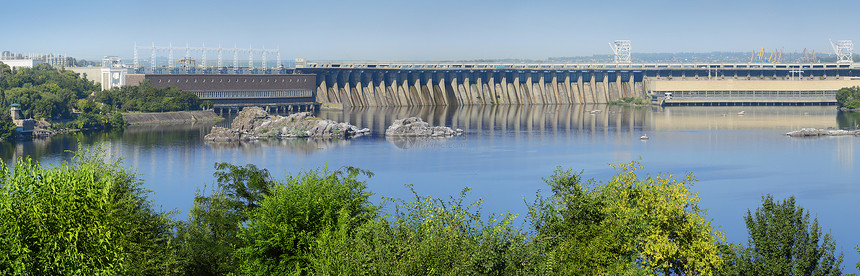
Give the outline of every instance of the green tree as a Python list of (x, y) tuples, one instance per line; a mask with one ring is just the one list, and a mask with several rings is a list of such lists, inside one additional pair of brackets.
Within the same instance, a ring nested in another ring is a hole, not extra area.
[(349, 232), (378, 215), (378, 208), (373, 206), (368, 199), (371, 194), (366, 191), (366, 183), (357, 179), (360, 174), (370, 174), (355, 168), (349, 168), (333, 171), (324, 168), (320, 170), (304, 171), (295, 176), (287, 175), (284, 183), (273, 186), (272, 193), (260, 202), (260, 206), (251, 214), (246, 227), (241, 230), (239, 236), (246, 244), (237, 253), (242, 262), (241, 269), (244, 273), (256, 275), (315, 274), (311, 264), (318, 245), (337, 231)]
[(560, 169), (546, 181), (554, 193), (546, 199), (539, 194), (534, 204), (529, 207), (530, 219), (535, 228), (536, 260), (539, 273), (564, 274), (631, 274), (654, 273), (679, 274), (711, 274), (723, 264), (720, 252), (721, 233), (714, 231), (704, 216), (704, 210), (698, 207), (699, 198), (689, 189), (695, 181), (690, 174), (680, 180), (668, 175), (638, 177), (635, 171), (642, 167), (636, 162), (616, 166), (618, 173), (607, 183), (583, 182), (580, 175)]
[(836, 253), (835, 242), (829, 234), (822, 235), (821, 229), (816, 218), (810, 223), (809, 213), (797, 205), (793, 196), (781, 201), (775, 202), (771, 194), (762, 197), (762, 207), (756, 209), (755, 214), (749, 211), (744, 217), (749, 234), (748, 247), (737, 247), (733, 262), (735, 267), (723, 274), (731, 275), (841, 275), (841, 263), (843, 259), (842, 253)]
[(860, 108), (860, 87), (855, 86), (853, 87), (849, 87), (841, 88), (837, 93), (836, 98), (838, 107), (844, 107), (850, 109), (856, 109)]
[(162, 88), (160, 89), (155, 87), (148, 81), (143, 81), (137, 86), (126, 86), (98, 92), (95, 100), (106, 105), (116, 107), (125, 111), (159, 112), (166, 111), (175, 111), (196, 110), (202, 108), (200, 100), (194, 93), (183, 91), (173, 87)]
[(16, 134), (17, 125), (13, 121), (9, 114), (0, 114), (0, 141), (4, 141), (9, 140), (15, 138)]
[(234, 256), (235, 250), (246, 244), (237, 236), (241, 227), (246, 221), (249, 215), (271, 191), (276, 182), (272, 180), (268, 171), (249, 164), (243, 167), (225, 163), (215, 163), (216, 186), (208, 196), (199, 192), (194, 198), (194, 205), (186, 222), (180, 224), (177, 233), (177, 241), (181, 246), (180, 255), (185, 262), (184, 269), (188, 275), (224, 275), (236, 272), (239, 263)]

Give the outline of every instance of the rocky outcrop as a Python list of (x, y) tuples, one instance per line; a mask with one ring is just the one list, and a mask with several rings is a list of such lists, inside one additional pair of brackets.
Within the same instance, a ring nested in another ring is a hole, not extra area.
[(416, 117), (411, 117), (403, 119), (395, 120), (393, 124), (386, 129), (385, 136), (408, 137), (450, 137), (455, 135), (459, 135), (463, 133), (463, 129), (453, 129), (449, 127), (439, 126), (432, 127), (420, 118)]
[(271, 116), (265, 111), (258, 107), (247, 107), (242, 110), (233, 121), (230, 129), (221, 127), (213, 127), (211, 132), (203, 138), (207, 141), (216, 141), (220, 142), (256, 140), (262, 138), (297, 138), (301, 137), (316, 138), (351, 138), (367, 134), (371, 131), (367, 128), (361, 129), (353, 125), (314, 117), (308, 112), (297, 113), (286, 116)]
[(833, 129), (824, 129), (806, 128), (802, 128), (804, 129), (792, 131), (785, 134), (792, 137), (807, 137), (830, 136), (840, 136), (849, 135), (860, 136), (860, 130), (853, 130), (853, 131)]

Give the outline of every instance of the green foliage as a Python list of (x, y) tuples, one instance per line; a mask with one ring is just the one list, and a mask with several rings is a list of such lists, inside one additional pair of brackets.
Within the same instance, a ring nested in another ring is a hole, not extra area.
[(106, 105), (111, 106), (124, 111), (156, 112), (198, 110), (202, 107), (199, 98), (193, 93), (180, 90), (174, 87), (161, 88), (161, 89), (155, 87), (148, 81), (143, 81), (137, 86), (123, 86), (118, 88), (102, 91), (96, 93), (96, 100)]
[(366, 191), (366, 183), (357, 179), (360, 174), (370, 174), (354, 168), (349, 168), (333, 171), (324, 168), (320, 170), (304, 171), (295, 176), (287, 175), (284, 183), (273, 187), (272, 194), (261, 201), (260, 206), (251, 214), (246, 227), (241, 230), (239, 235), (246, 245), (238, 250), (237, 254), (243, 262), (241, 268), (244, 273), (258, 275), (277, 275), (302, 273), (315, 274), (311, 265), (317, 246), (327, 238), (338, 232), (347, 233), (377, 216), (378, 208), (373, 206), (368, 199), (371, 194)]
[(837, 93), (836, 98), (838, 107), (842, 107), (850, 109), (860, 109), (860, 87), (855, 86), (853, 87), (849, 87), (841, 88)]
[(0, 114), (0, 142), (8, 140), (15, 138), (16, 134), (17, 125), (13, 121), (9, 114)]
[(30, 68), (18, 68), (13, 72), (0, 74), (0, 94), (3, 94), (4, 106), (13, 103), (17, 103), (21, 105), (23, 115), (36, 118), (58, 118), (62, 119), (71, 118), (71, 111), (77, 100), (87, 97), (92, 92), (98, 90), (98, 85), (81, 78), (77, 73), (65, 70), (58, 70), (46, 64), (40, 64)]
[(5, 274), (28, 275), (65, 275), (162, 274), (175, 272), (175, 262), (170, 241), (172, 225), (170, 214), (154, 211), (146, 197), (147, 192), (141, 188), (141, 183), (136, 177), (115, 163), (103, 163), (104, 154), (94, 150), (78, 151), (71, 162), (52, 168), (46, 168), (28, 158), (18, 159), (13, 174), (6, 165), (0, 162), (0, 221), (0, 273)]
[(546, 199), (539, 194), (534, 204), (529, 207), (529, 216), (535, 231), (534, 239), (541, 259), (536, 261), (541, 273), (558, 274), (619, 274), (642, 273), (711, 274), (723, 263), (719, 253), (719, 242), (722, 238), (720, 232), (714, 232), (704, 217), (704, 211), (698, 207), (698, 197), (688, 189), (696, 181), (689, 175), (680, 181), (671, 176), (646, 177), (640, 180), (635, 171), (642, 167), (636, 162), (616, 166), (619, 173), (608, 182), (602, 184), (591, 181), (582, 183), (581, 174), (573, 174), (568, 170), (559, 170), (546, 181), (554, 194)]
[(379, 217), (359, 227), (351, 234), (348, 227), (337, 226), (337, 231), (328, 234), (317, 249), (312, 263), (316, 273), (333, 275), (515, 275), (522, 271), (526, 256), (525, 235), (512, 225), (515, 217), (510, 214), (498, 217), (493, 215), (486, 217), (481, 213), (481, 200), (465, 205), (464, 200), (469, 189), (464, 189), (458, 198), (452, 198), (448, 201), (430, 197), (420, 197), (413, 189), (414, 201), (408, 202), (399, 199), (392, 217)]
[(237, 271), (238, 263), (233, 255), (235, 250), (245, 244), (237, 235), (242, 224), (246, 222), (250, 212), (259, 207), (260, 201), (271, 194), (271, 190), (275, 183), (267, 170), (258, 168), (251, 164), (241, 167), (226, 163), (215, 163), (217, 185), (209, 196), (198, 193), (194, 201), (194, 206), (190, 212), (188, 220), (181, 224), (177, 232), (177, 242), (181, 245), (180, 256), (185, 262), (184, 269), (188, 275), (223, 275)]
[(211, 101), (207, 100), (204, 100), (200, 102), (200, 108), (204, 110), (206, 110), (211, 109), (214, 105)]
[(802, 207), (796, 206), (794, 196), (781, 201), (774, 202), (772, 195), (762, 196), (762, 206), (753, 213), (749, 211), (744, 217), (749, 234), (749, 247), (745, 248), (740, 246), (736, 247), (732, 262), (736, 266), (728, 268), (724, 275), (841, 275), (842, 253), (836, 254), (835, 243), (829, 234), (822, 234), (816, 217), (810, 224), (809, 215)]
[(109, 124), (110, 128), (116, 129), (120, 129), (124, 128), (127, 124), (123, 117), (122, 118), (122, 114), (118, 112), (114, 112), (111, 116), (109, 120)]
[(413, 200), (383, 198), (383, 204), (371, 204), (366, 182), (359, 178), (373, 174), (349, 166), (334, 172), (324, 168), (287, 175), (283, 181), (274, 181), (268, 171), (252, 165), (215, 164), (216, 184), (208, 194), (198, 191), (186, 222), (173, 222), (169, 213), (154, 211), (138, 178), (115, 163), (103, 163), (104, 155), (96, 151), (80, 151), (70, 163), (47, 169), (27, 159), (18, 159), (13, 173), (0, 161), (0, 274), (51, 275), (63, 274), (140, 275), (168, 274), (203, 275), (251, 274), (256, 275), (641, 275), (653, 274), (702, 275), (839, 275), (842, 255), (835, 255), (835, 244), (828, 234), (822, 235), (816, 219), (810, 224), (808, 213), (795, 205), (793, 197), (777, 203), (768, 195), (759, 209), (744, 216), (750, 233), (749, 247), (723, 243), (721, 233), (713, 230), (698, 205), (699, 198), (689, 188), (696, 181), (690, 174), (680, 180), (668, 175), (638, 177), (639, 162), (617, 165), (617, 174), (605, 183), (582, 179), (582, 174), (560, 168), (545, 181), (553, 194), (543, 197), (539, 191), (528, 211), (529, 232), (514, 226), (515, 215), (482, 214), (482, 201), (467, 202), (469, 188), (448, 200), (419, 195), (413, 188)]

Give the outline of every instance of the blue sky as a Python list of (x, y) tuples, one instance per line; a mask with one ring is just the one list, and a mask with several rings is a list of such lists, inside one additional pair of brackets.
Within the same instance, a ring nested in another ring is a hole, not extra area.
[(860, 9), (860, 1), (700, 1), (696, 0), (682, 1), (506, 1), (439, 0), (435, 1), (222, 1), (22, 1), (15, 0), (2, 2), (3, 15), (0, 19), (0, 51), (62, 53), (81, 58), (99, 58), (108, 54), (131, 58), (133, 44), (186, 45), (226, 46), (280, 48), (284, 59), (299, 57), (317, 60), (443, 60), (513, 58), (543, 59), (548, 57), (610, 54), (608, 42), (617, 39), (632, 39), (633, 52), (682, 52), (747, 51), (782, 48), (789, 53), (807, 48), (822, 52), (831, 52), (828, 39), (859, 39), (860, 27), (853, 15)]

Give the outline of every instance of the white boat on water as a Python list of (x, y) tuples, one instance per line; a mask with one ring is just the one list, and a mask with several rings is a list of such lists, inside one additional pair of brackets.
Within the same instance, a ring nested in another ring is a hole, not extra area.
[(745, 115), (745, 111), (741, 111), (737, 113), (739, 116)]
[(642, 140), (648, 140), (649, 138), (648, 139), (647, 134), (643, 134), (640, 138)]

